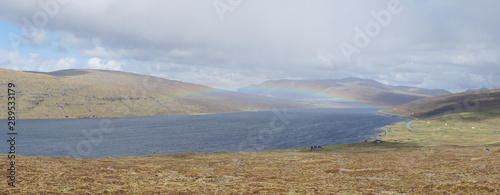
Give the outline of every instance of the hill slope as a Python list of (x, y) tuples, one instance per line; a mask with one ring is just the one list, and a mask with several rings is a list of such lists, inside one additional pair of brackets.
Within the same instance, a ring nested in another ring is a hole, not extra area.
[(390, 114), (392, 114), (415, 117), (426, 117), (451, 113), (472, 112), (488, 112), (488, 111), (500, 109), (500, 89), (494, 89), (490, 90), (473, 91), (428, 98), (418, 100), (383, 111)]
[[(169, 80), (156, 77), (113, 71), (89, 70), (67, 70), (45, 73), (23, 72), (5, 69), (0, 69), (0, 87), (6, 91), (7, 82), (14, 82), (16, 86), (17, 111), (20, 118), (29, 118), (33, 119), (44, 118), (79, 118), (140, 116), (192, 114), (230, 112), (284, 108), (297, 108), (306, 106), (277, 99), (220, 90), (204, 86)], [(0, 99), (6, 100), (6, 93), (0, 93)], [(1, 112), (0, 117), (5, 118), (7, 113)]]
[(380, 107), (389, 107), (406, 103), (422, 98), (450, 94), (451, 92), (444, 90), (434, 90), (411, 87), (398, 86), (398, 87), (386, 85), (373, 80), (354, 78), (343, 78), (345, 79), (323, 80), (279, 80), (267, 81), (257, 85), (251, 85), (240, 89), (237, 91), (252, 94), (275, 97), (286, 98), (301, 101), (319, 101), (328, 102), (322, 106), (339, 106), (343, 102), (357, 102)]

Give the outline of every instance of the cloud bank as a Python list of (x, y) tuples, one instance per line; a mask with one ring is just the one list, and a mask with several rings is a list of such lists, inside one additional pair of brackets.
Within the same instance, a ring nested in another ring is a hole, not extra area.
[[(497, 9), (500, 5), (499, 1), (490, 0), (475, 2), (461, 0), (457, 1), (421, 1), (401, 0), (384, 1), (276, 0), (272, 1), (256, 0), (201, 0), (163, 1), (151, 0), (127, 2), (117, 0), (97, 1), (52, 0), (32, 1), (0, 2), (0, 20), (18, 27), (19, 48), (34, 48), (35, 54), (12, 50), (1, 50), (0, 55), (4, 60), (0, 66), (23, 70), (47, 71), (68, 68), (88, 68), (120, 70), (152, 75), (228, 89), (232, 89), (268, 79), (294, 78), (299, 79), (327, 79), (353, 76), (374, 79), (387, 84), (416, 86), (430, 88), (442, 88), (454, 91), (483, 87), (498, 88), (500, 72), (500, 19)], [(69, 52), (54, 58), (36, 54), (37, 49), (50, 48)], [(356, 48), (347, 55), (345, 49), (346, 44)]]

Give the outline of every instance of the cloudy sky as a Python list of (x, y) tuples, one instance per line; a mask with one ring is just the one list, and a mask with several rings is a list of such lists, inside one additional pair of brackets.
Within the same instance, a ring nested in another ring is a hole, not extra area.
[(100, 0), (80, 1), (74, 0), (0, 1), (0, 68), (31, 71), (51, 71), (74, 68), (118, 70), (152, 75), (230, 90), (271, 79), (332, 79), (352, 76), (371, 79), (387, 84), (447, 89), (456, 92), (472, 88), (500, 88), (500, 1), (492, 0), (475, 1), (451, 0), (438, 1), (386, 0), (371, 1), (365, 0), (178, 0), (144, 0), (140, 1)]

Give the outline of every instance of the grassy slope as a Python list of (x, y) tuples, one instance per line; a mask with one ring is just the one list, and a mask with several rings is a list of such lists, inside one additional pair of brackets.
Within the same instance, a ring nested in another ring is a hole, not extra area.
[(500, 89), (489, 90), (473, 91), (455, 94), (426, 98), (418, 100), (386, 110), (383, 112), (399, 115), (418, 117), (426, 117), (451, 113), (472, 112), (486, 112), (491, 109), (500, 109)]
[[(18, 118), (34, 118), (38, 119), (49, 118), (71, 118), (110, 117), (165, 115), (210, 113), (231, 112), (268, 109), (305, 107), (305, 105), (293, 104), (285, 101), (263, 97), (258, 97), (219, 90), (215, 90), (209, 87), (141, 75), (112, 71), (82, 70), (73, 70), (53, 72), (52, 75), (22, 72), (4, 69), (0, 69), (0, 88), (6, 90), (7, 82), (14, 82), (17, 86), (17, 106)], [(6, 91), (0, 94), (0, 99), (6, 99)], [(211, 91), (212, 94), (195, 93), (199, 91)], [(2, 111), (0, 117), (5, 118), (7, 113)], [(179, 94), (195, 94), (190, 96), (176, 96)]]
[(410, 143), (414, 142), (424, 146), (429, 146), (442, 147), (446, 146), (453, 147), (474, 147), (478, 149), (483, 149), (489, 146), (498, 147), (500, 144), (500, 133), (494, 133), (494, 131), (500, 130), (500, 110), (496, 110), (486, 113), (474, 113), (470, 112), (460, 113), (456, 113), (428, 118), (422, 119), (411, 124), (412, 128), (417, 129), (412, 132), (404, 130), (405, 123), (399, 123), (391, 126), (388, 128), (397, 129), (401, 129), (402, 131), (384, 136), (384, 140), (393, 139), (397, 139), (406, 143)]
[[(243, 152), (201, 154), (193, 153), (121, 158), (77, 159), (18, 156), (17, 188), (11, 188), (4, 182), (0, 192), (8, 194), (23, 193), (85, 194), (90, 192), (108, 194), (139, 193), (143, 194), (164, 193), (168, 194), (217, 193), (272, 193), (293, 194), (316, 193), (322, 194), (335, 192), (339, 194), (384, 193), (434, 194), (447, 192), (456, 193), (500, 194), (500, 165), (497, 160), (500, 153), (500, 134), (492, 133), (500, 128), (500, 110), (493, 109), (480, 113), (457, 113), (422, 119), (412, 124), (416, 130), (410, 132), (405, 129), (405, 121), (385, 128), (389, 131), (387, 136), (381, 137), (385, 142), (381, 144), (369, 143), (361, 143), (331, 146), (325, 146), (323, 151), (311, 152), (306, 149), (293, 149), (281, 151)], [(75, 78), (70, 85), (60, 84), (57, 89), (71, 89), (76, 86), (80, 87), (76, 91), (85, 90), (92, 91), (94, 86), (88, 82), (82, 83)], [(61, 78), (43, 77), (44, 82), (28, 84), (22, 88), (44, 89), (44, 85), (57, 83)], [(110, 93), (120, 94), (122, 89), (115, 87)], [(491, 148), (490, 152), (483, 151), (484, 148)], [(15, 78), (18, 83), (24, 78)], [(4, 154), (0, 158), (8, 159)], [(77, 93), (69, 90), (63, 92)]]
[[(397, 194), (401, 193), (412, 194), (460, 193), (493, 194), (500, 194), (500, 166), (498, 159), (500, 152), (500, 135), (492, 132), (500, 128), (500, 112), (496, 112), (491, 115), (475, 113), (464, 113), (441, 116), (418, 121), (411, 125), (418, 130), (410, 132), (405, 129), (405, 121), (385, 128), (393, 132), (381, 138), (386, 141), (380, 144), (372, 143), (361, 143), (331, 146), (325, 146), (323, 151), (312, 152), (305, 149), (292, 149), (281, 151), (241, 152), (201, 154), (191, 153), (135, 157), (94, 159), (78, 159), (35, 157), (18, 157), (18, 188), (1, 188), (0, 192), (11, 193), (31, 193), (40, 192), (84, 194), (88, 192), (110, 194), (137, 193), (145, 194), (161, 193), (172, 194), (227, 193), (318, 194), (336, 193), (341, 194)], [(481, 151), (488, 146), (492, 151)], [(397, 143), (390, 139), (398, 139)]]

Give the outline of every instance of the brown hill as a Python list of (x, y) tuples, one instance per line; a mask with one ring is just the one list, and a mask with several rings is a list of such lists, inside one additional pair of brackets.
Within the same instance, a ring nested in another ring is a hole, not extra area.
[(374, 80), (355, 78), (351, 78), (324, 80), (277, 80), (267, 81), (257, 85), (253, 85), (241, 88), (237, 91), (246, 93), (267, 96), (293, 99), (300, 101), (309, 101), (330, 99), (330, 103), (324, 106), (333, 105), (339, 102), (347, 101), (351, 101), (363, 103), (380, 107), (389, 107), (406, 103), (422, 98), (450, 94), (451, 92), (444, 90), (436, 90), (417, 88), (413, 87), (393, 86), (385, 85)]
[(390, 109), (384, 110), (384, 112), (391, 114), (415, 117), (426, 117), (451, 113), (470, 112), (488, 112), (488, 111), (500, 109), (500, 89), (493, 89), (491, 90), (483, 90), (466, 92), (422, 99), (410, 102), (410, 103), (398, 106)]
[[(16, 85), (16, 109), (19, 118), (29, 118), (33, 119), (46, 118), (79, 118), (166, 115), (196, 114), (245, 111), (284, 108), (298, 108), (307, 106), (273, 98), (244, 94), (216, 89), (210, 87), (136, 74), (114, 71), (92, 70), (67, 70), (45, 73), (23, 72), (5, 69), (0, 69), (0, 87), (4, 93), (0, 93), (0, 99), (7, 101), (7, 83), (12, 82)], [(5, 118), (8, 113), (2, 112), (0, 117)]]

